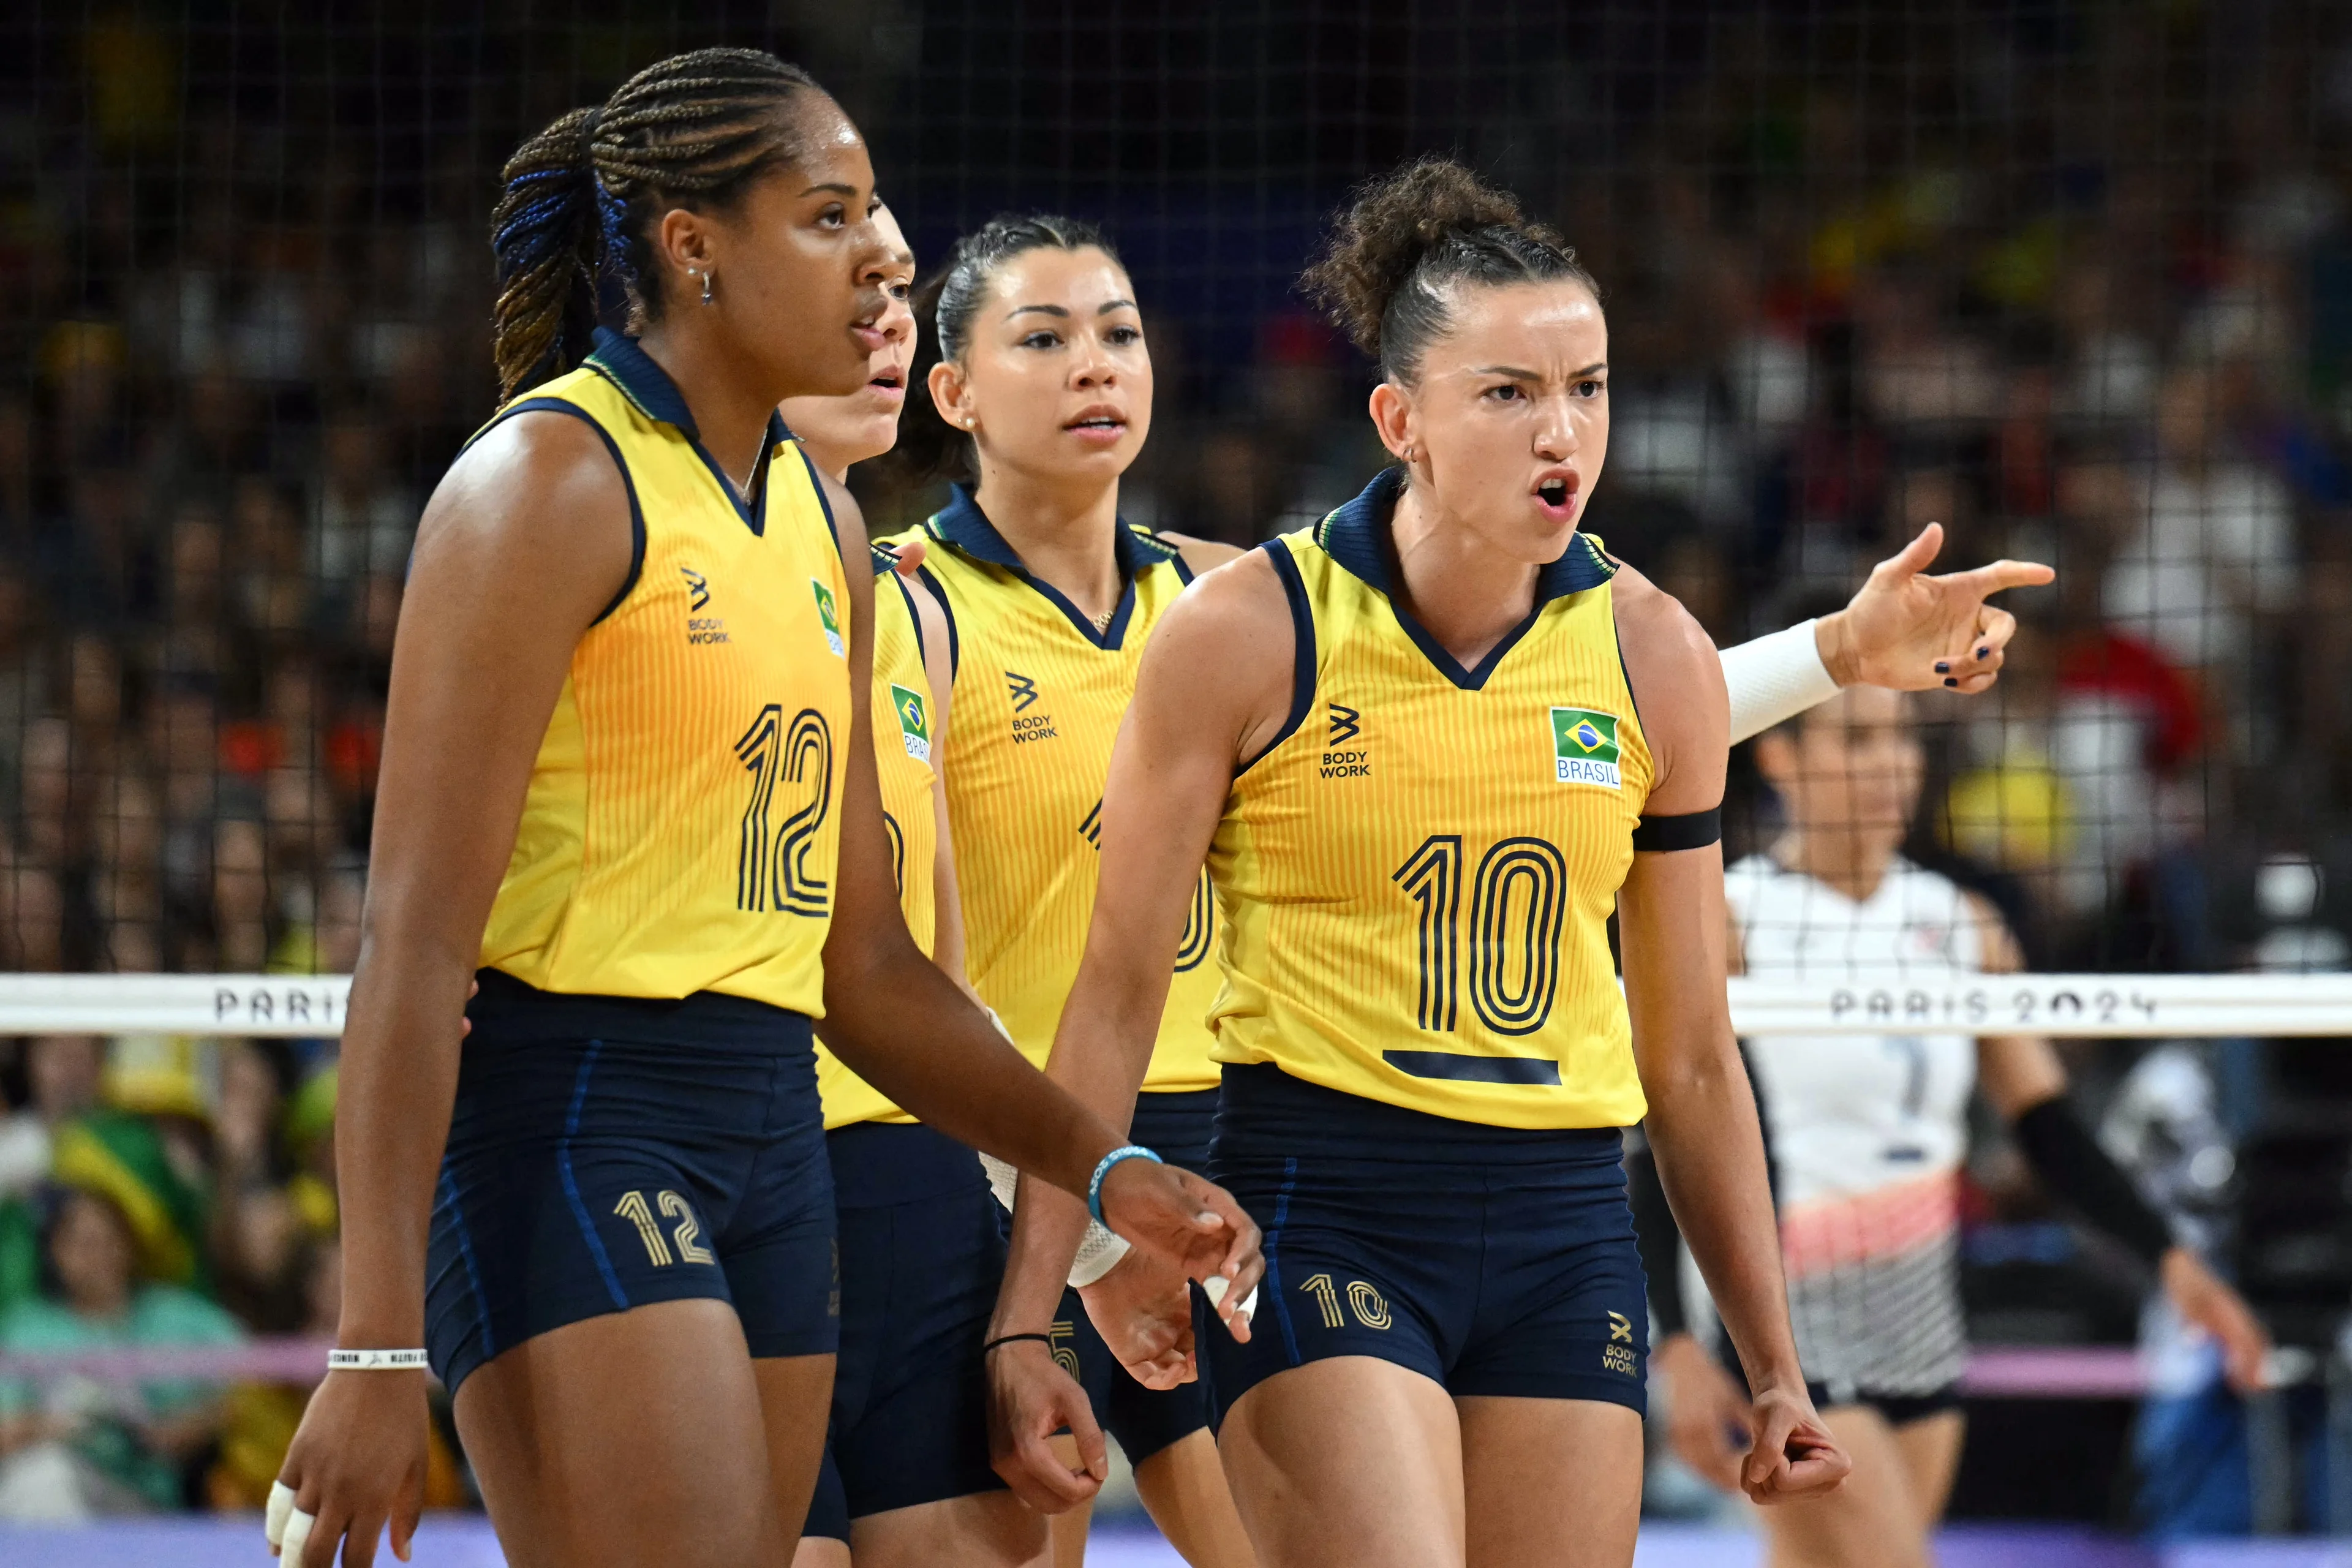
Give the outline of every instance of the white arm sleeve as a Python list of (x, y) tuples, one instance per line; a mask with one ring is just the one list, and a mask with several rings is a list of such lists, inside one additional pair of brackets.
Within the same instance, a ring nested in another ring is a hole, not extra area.
[(1809, 621), (1719, 652), (1729, 697), (1731, 742), (1736, 744), (1824, 701), (1840, 689), (1821, 658), (1814, 636), (1815, 621)]
[[(1131, 1244), (1092, 1219), (1078, 1249), (1066, 1282), (1075, 1289), (1091, 1285), (1107, 1274), (1129, 1252)], [(983, 1153), (980, 1156), (998, 1202), (1009, 1212), (1013, 1210), (1017, 1180), (1016, 1169), (1003, 1161)]]

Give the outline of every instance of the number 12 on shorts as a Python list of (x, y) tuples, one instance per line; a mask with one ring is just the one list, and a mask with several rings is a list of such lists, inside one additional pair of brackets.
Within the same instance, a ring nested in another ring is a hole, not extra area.
[[(634, 1224), (653, 1267), (668, 1267), (677, 1262), (709, 1265), (717, 1263), (714, 1254), (700, 1243), (700, 1226), (688, 1203), (674, 1191), (661, 1191), (650, 1205), (644, 1192), (634, 1190), (623, 1194), (612, 1211)], [(655, 1214), (656, 1208), (663, 1215), (677, 1222), (667, 1237)]]

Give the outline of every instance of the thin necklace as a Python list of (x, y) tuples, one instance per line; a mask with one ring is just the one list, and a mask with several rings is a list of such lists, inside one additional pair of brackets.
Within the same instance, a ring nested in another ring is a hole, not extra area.
[(1115, 613), (1115, 608), (1089, 616), (1098, 635), (1106, 634)]

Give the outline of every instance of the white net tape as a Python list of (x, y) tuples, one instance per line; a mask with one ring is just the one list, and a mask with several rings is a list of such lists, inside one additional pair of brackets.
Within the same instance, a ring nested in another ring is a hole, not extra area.
[[(1878, 984), (1728, 982), (1734, 1025), (1741, 1036), (1874, 1035), (1894, 1033), (2034, 1034), (2107, 1038), (2352, 1037), (2352, 974), (2019, 974)], [(341, 1034), (351, 982), (348, 976), (110, 974), (0, 974), (0, 1036), (70, 1033), (316, 1037)]]

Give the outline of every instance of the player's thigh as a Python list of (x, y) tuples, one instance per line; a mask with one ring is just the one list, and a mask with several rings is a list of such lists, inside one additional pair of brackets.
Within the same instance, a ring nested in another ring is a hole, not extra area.
[(803, 1355), (761, 1359), (751, 1363), (761, 1411), (770, 1484), (778, 1516), (789, 1536), (797, 1537), (804, 1522), (821, 1460), (826, 1434), (835, 1363), (833, 1355)]
[(790, 1540), (774, 1502), (759, 1392), (740, 1326), (726, 1301), (693, 1298), (581, 1320), (524, 1341), (479, 1367), (459, 1386), (455, 1404), (457, 1426), (507, 1558), (517, 1568), (669, 1568), (784, 1561)]
[[(1090, 1500), (1048, 1517), (1049, 1561), (1053, 1568), (1085, 1568), (1092, 1507)], [(1056, 1455), (1066, 1467), (1074, 1470), (1080, 1465), (1076, 1440), (1062, 1436), (1052, 1440)]]
[(1643, 1453), (1642, 1416), (1629, 1405), (1595, 1400), (1479, 1396), (1458, 1399), (1467, 1533), (1466, 1554), (1470, 1568), (1620, 1568), (1632, 1562), (1640, 1513)]
[(1155, 1524), (1192, 1568), (1252, 1568), (1256, 1561), (1228, 1485), (1214, 1438), (1204, 1426), (1160, 1449), (1134, 1468), (1137, 1490)]
[(1909, 1422), (1895, 1429), (1895, 1441), (1904, 1457), (1923, 1532), (1932, 1534), (1948, 1504), (1964, 1445), (1966, 1419), (1963, 1412), (1955, 1408)]
[(1929, 1568), (1927, 1540), (1902, 1448), (1884, 1417), (1867, 1406), (1848, 1405), (1822, 1412), (1822, 1418), (1853, 1461), (1853, 1469), (1842, 1485), (1831, 1492), (1782, 1501), (1759, 1510), (1769, 1538), (1769, 1568)]
[(852, 1560), (849, 1543), (834, 1537), (803, 1535), (799, 1540), (791, 1561), (791, 1568), (851, 1568)]
[(1293, 1367), (1255, 1384), (1234, 1404), (1219, 1433), (1220, 1452), (1236, 1505), (1260, 1563), (1271, 1568), (1346, 1563), (1358, 1568), (1454, 1568), (1465, 1562), (1461, 1435), (1454, 1401), (1439, 1383), (1396, 1363), (1367, 1356), (1339, 1356)]
[(961, 1568), (1041, 1568), (1047, 1547), (1046, 1521), (1008, 1491), (998, 1490), (920, 1504), (856, 1518), (851, 1522), (851, 1555), (857, 1568), (934, 1568), (944, 1563)]

